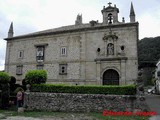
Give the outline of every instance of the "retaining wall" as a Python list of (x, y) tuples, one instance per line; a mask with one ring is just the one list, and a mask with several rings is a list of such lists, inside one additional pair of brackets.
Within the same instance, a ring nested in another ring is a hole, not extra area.
[(80, 94), (60, 93), (49, 93), (31, 92), (25, 92), (24, 95), (24, 108), (25, 106), (26, 110), (33, 111), (31, 110), (46, 111), (52, 111), (75, 112), (100, 112), (104, 110), (120, 111), (124, 111), (128, 110), (129, 111), (133, 111), (136, 109), (143, 111), (145, 111), (147, 110), (147, 106), (144, 97), (137, 96), (123, 95), (111, 95), (91, 94)]

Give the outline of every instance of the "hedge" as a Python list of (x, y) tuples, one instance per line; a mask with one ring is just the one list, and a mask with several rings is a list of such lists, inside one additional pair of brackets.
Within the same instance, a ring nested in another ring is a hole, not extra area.
[(135, 95), (136, 93), (136, 86), (132, 85), (124, 86), (73, 86), (61, 85), (45, 84), (34, 84), (33, 86), (32, 84), (31, 91), (34, 92), (42, 92), (59, 93), (70, 93), (87, 94), (107, 94), (124, 95)]
[(45, 70), (31, 70), (27, 72), (25, 76), (25, 82), (29, 84), (38, 84), (45, 83), (47, 79), (47, 74)]
[(0, 83), (9, 83), (10, 81), (10, 75), (9, 77), (8, 73), (4, 72), (0, 72)]

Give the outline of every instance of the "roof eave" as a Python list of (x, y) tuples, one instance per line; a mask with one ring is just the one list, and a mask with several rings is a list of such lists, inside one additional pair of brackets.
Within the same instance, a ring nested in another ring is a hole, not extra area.
[(68, 30), (53, 31), (44, 33), (30, 34), (18, 36), (7, 38), (5, 38), (3, 39), (7, 41), (17, 39), (28, 38), (41, 36), (50, 35), (58, 34), (65, 33), (78, 32), (83, 31), (94, 30), (101, 29), (112, 28), (121, 27), (132, 26), (136, 26), (134, 25), (138, 26), (139, 23), (137, 22), (133, 22), (135, 23), (129, 23), (115, 24), (107, 25), (95, 26), (89, 27), (79, 28)]

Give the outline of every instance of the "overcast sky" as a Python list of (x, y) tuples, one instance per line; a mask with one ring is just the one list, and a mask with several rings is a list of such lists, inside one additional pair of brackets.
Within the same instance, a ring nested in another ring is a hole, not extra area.
[[(116, 4), (120, 11), (119, 16), (119, 21), (122, 21), (122, 17), (125, 17), (125, 21), (129, 23), (129, 17), (131, 2), (131, 0), (0, 0), (0, 70), (4, 69), (5, 54), (6, 48), (6, 42), (2, 39), (7, 37), (8, 30), (11, 22), (13, 21), (14, 32), (14, 36), (25, 34), (29, 33), (43, 30), (53, 28), (70, 25), (74, 24), (77, 14), (82, 14), (83, 19), (83, 23), (87, 23), (92, 20), (97, 20), (102, 23), (102, 16), (101, 11), (103, 8), (103, 6), (108, 6), (108, 2), (112, 2), (112, 5)], [(139, 39), (146, 37), (153, 37), (160, 36), (160, 0), (132, 0), (134, 8), (136, 15), (136, 19), (139, 23)]]

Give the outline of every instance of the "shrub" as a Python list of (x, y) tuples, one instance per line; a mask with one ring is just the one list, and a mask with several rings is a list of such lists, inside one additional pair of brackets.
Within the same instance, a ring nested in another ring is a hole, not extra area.
[(135, 95), (136, 93), (136, 87), (134, 85), (122, 86), (73, 86), (61, 85), (45, 84), (37, 85), (39, 84), (36, 84), (32, 85), (31, 91), (36, 92), (45, 92), (62, 93), (70, 93), (87, 94), (107, 94), (124, 95)]
[(10, 77), (10, 83), (9, 81), (10, 87), (10, 91), (11, 95), (12, 93), (15, 89), (16, 88), (15, 84), (16, 82), (16, 78), (13, 76)]
[(23, 91), (24, 93), (24, 89), (21, 87), (17, 87), (14, 92), (16, 95), (18, 91)]
[(0, 72), (0, 83), (9, 83), (10, 81), (10, 76), (5, 72)]
[(8, 108), (9, 100), (9, 87), (10, 77), (7, 73), (3, 72), (0, 72), (0, 90), (2, 90), (1, 97), (1, 106), (0, 106), (3, 110), (4, 109)]
[(45, 83), (47, 79), (47, 74), (45, 70), (31, 70), (27, 72), (25, 76), (25, 82), (28, 84), (38, 84)]
[(13, 76), (11, 76), (10, 79), (10, 84), (12, 85), (16, 83), (16, 78)]
[(26, 80), (24, 78), (22, 81), (22, 85), (25, 86), (27, 85)]

